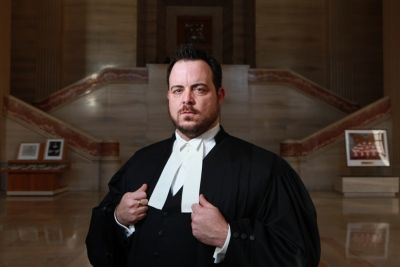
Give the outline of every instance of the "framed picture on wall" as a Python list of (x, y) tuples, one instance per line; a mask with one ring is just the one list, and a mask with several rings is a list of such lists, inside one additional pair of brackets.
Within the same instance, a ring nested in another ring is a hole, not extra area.
[(64, 139), (49, 139), (46, 141), (46, 145), (44, 157), (45, 160), (61, 160), (63, 159), (64, 145)]
[(345, 133), (346, 148), (347, 164), (349, 166), (390, 166), (389, 158), (388, 147), (387, 135), (386, 130), (346, 130)]
[(21, 143), (19, 147), (19, 149), (17, 159), (20, 160), (38, 160), (40, 147), (40, 143)]

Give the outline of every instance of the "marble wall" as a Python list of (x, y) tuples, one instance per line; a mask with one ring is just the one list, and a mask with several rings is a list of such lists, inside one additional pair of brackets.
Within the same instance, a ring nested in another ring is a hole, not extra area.
[[(279, 154), (279, 143), (288, 138), (302, 138), (335, 121), (344, 117), (346, 113), (295, 88), (287, 85), (264, 82), (248, 82), (247, 76), (249, 72), (248, 65), (223, 65), (224, 77), (223, 84), (226, 90), (226, 97), (222, 107), (222, 125), (230, 133), (273, 151)], [(173, 127), (167, 115), (166, 84), (165, 77), (166, 65), (150, 64), (148, 67), (149, 83), (110, 84), (100, 88), (87, 95), (82, 96), (69, 104), (65, 104), (50, 111), (52, 115), (100, 139), (110, 139), (119, 140), (121, 164), (125, 161), (138, 149), (149, 144), (169, 137), (173, 131)]]
[[(10, 56), (11, 28), (11, 0), (0, 1), (0, 67), (0, 169), (3, 165), (5, 160), (5, 142), (2, 140), (5, 140), (5, 134), (6, 130), (5, 125), (5, 114), (4, 103), (3, 99), (8, 95), (9, 91), (10, 82), (9, 78), (10, 72)], [(0, 178), (2, 175), (0, 172)]]
[[(334, 190), (334, 184), (336, 179), (343, 176), (391, 176), (396, 175), (393, 167), (348, 167), (346, 161), (346, 151), (344, 138), (343, 138), (305, 157), (288, 157), (287, 159), (295, 169), (298, 172), (309, 189), (313, 191), (330, 190)], [(396, 153), (393, 150), (393, 143), (394, 139), (392, 135), (392, 120), (389, 116), (380, 120), (365, 126), (359, 129), (383, 129), (387, 130), (388, 137), (389, 155), (390, 159), (393, 160), (392, 153)]]
[[(137, 12), (137, 0), (118, 0), (114, 1), (102, 0), (66, 0), (64, 6), (64, 32), (63, 40), (64, 44), (63, 49), (63, 86), (68, 85), (78, 80), (107, 66), (132, 67), (136, 65)], [(82, 68), (80, 73), (76, 73), (76, 68)]]
[(398, 10), (400, 10), (400, 2), (395, 0), (383, 0), (384, 12), (384, 71), (384, 89), (385, 95), (390, 97), (392, 102), (393, 126), (393, 134), (395, 138), (393, 140), (393, 150), (392, 154), (393, 158), (393, 168), (396, 175), (400, 175), (400, 104), (400, 63), (400, 36), (397, 30), (400, 24), (400, 18), (398, 15)]
[[(167, 65), (151, 64), (147, 68), (148, 79), (122, 80), (116, 83), (105, 83), (100, 87), (76, 96), (60, 105), (50, 109), (50, 115), (89, 134), (99, 140), (117, 140), (120, 144), (120, 161), (98, 161), (87, 158), (71, 150), (71, 168), (66, 174), (67, 182), (73, 190), (94, 190), (104, 187), (114, 171), (136, 151), (142, 147), (170, 136), (174, 130), (167, 113), (166, 86), (165, 75)], [(260, 70), (254, 69), (250, 71), (247, 65), (223, 65), (223, 85), (227, 93), (222, 108), (222, 125), (230, 133), (279, 154), (280, 143), (288, 139), (302, 139), (339, 120), (348, 114), (337, 107), (351, 108), (346, 102), (336, 105), (340, 99), (332, 101), (333, 95), (325, 95), (323, 90), (319, 89), (324, 97), (320, 98), (301, 87), (305, 85), (296, 76), (292, 76), (292, 85), (271, 81), (264, 78), (271, 76), (277, 78), (279, 73), (288, 79), (286, 72)], [(344, 168), (344, 149), (340, 138), (336, 142), (305, 157), (293, 157), (287, 158), (302, 176), (307, 187), (312, 190), (332, 190), (334, 178), (340, 175), (355, 175), (363, 173)], [(17, 122), (9, 121), (7, 127), (7, 159), (14, 159), (20, 142), (44, 142), (43, 135)], [(391, 132), (391, 123), (370, 126), (384, 128)], [(375, 175), (384, 175), (388, 173), (377, 169)], [(125, 75), (127, 73), (110, 70), (110, 73)], [(131, 74), (144, 71), (143, 70), (130, 71)]]
[(30, 103), (39, 101), (50, 94), (107, 66), (127, 67), (144, 66), (148, 63), (163, 63), (174, 44), (174, 27), (172, 21), (179, 12), (189, 15), (206, 13), (215, 17), (214, 34), (219, 37), (215, 40), (216, 55), (221, 58), (224, 63), (247, 64), (253, 67), (288, 68), (295, 71), (342, 96), (365, 105), (382, 96), (382, 7), (381, 0), (339, 0), (335, 1), (257, 0), (248, 1), (240, 0), (223, 1), (141, 0), (118, 0), (114, 1), (102, 0), (45, 0), (38, 2), (30, 0), (16, 0), (11, 2), (13, 7), (12, 94)]
[(62, 86), (61, 80), (62, 76), (62, 9), (63, 0), (46, 0), (34, 2), (27, 0), (16, 0), (12, 2), (12, 55), (11, 89), (11, 93), (23, 99), (33, 102), (49, 94)]
[(301, 1), (289, 0), (256, 0), (256, 67), (289, 68), (346, 98), (364, 105), (368, 104), (383, 96), (382, 57), (382, 0), (376, 0), (327, 0), (321, 1), (305, 0)]
[(12, 4), (12, 90), (12, 94), (30, 103), (39, 101), (53, 92), (73, 83), (107, 66), (132, 67), (136, 65), (137, 17), (137, 0), (118, 0), (114, 1), (102, 0), (45, 0), (41, 1), (21, 0), (14, 0)]
[(383, 96), (383, 70), (382, 23), (382, 0), (336, 0), (334, 1), (329, 1), (328, 12), (329, 16), (328, 27), (328, 66), (329, 73), (328, 82), (331, 90), (345, 97), (350, 100), (355, 101), (364, 106)]
[[(233, 15), (233, 25), (224, 24), (224, 29), (229, 28), (234, 45), (227, 50), (235, 61), (248, 60), (246, 51), (252, 51), (258, 67), (281, 67), (293, 69), (310, 79), (348, 98), (364, 104), (380, 96), (382, 68), (380, 60), (381, 46), (379, 37), (380, 0), (349, 1), (343, 0), (333, 1), (255, 0), (255, 48), (241, 49), (246, 47), (246, 36), (250, 31), (242, 30), (242, 23), (246, 16), (247, 1), (233, 0), (230, 7)], [(143, 29), (137, 29), (141, 8), (139, 0), (119, 0), (115, 1), (99, 0), (69, 0), (45, 1), (15, 0), (12, 4), (13, 39), (12, 52), (12, 93), (29, 102), (35, 102), (50, 92), (57, 90), (107, 66), (134, 67), (138, 57), (138, 31)], [(246, 85), (246, 65), (230, 68), (226, 66), (228, 72), (242, 75), (237, 88), (234, 81), (227, 81), (230, 88), (223, 110), (223, 123), (230, 132), (278, 152), (276, 145), (279, 138), (305, 135), (344, 115), (325, 103), (320, 103), (287, 86), (256, 84)], [(172, 128), (164, 113), (166, 109), (162, 91), (164, 78), (164, 74), (158, 83), (151, 84), (151, 91), (148, 85), (123, 85), (106, 87), (53, 112), (82, 128), (87, 127), (92, 134), (109, 138), (119, 133), (109, 133), (110, 129), (101, 129), (98, 124), (114, 125), (113, 120), (122, 113), (122, 119), (115, 124), (129, 128), (122, 139), (128, 141), (120, 144), (124, 160), (139, 147), (170, 134)], [(398, 56), (396, 28), (395, 1), (385, 0), (385, 61), (385, 93), (398, 100)], [(160, 45), (157, 41), (157, 0), (147, 0), (151, 12), (145, 16), (147, 35), (152, 36), (146, 44), (149, 48), (147, 58), (155, 58)], [(394, 107), (393, 133), (398, 134), (399, 108)], [(82, 113), (86, 121), (80, 121), (76, 111), (83, 108), (86, 113)], [(269, 132), (272, 127), (282, 136), (278, 137)], [(396, 149), (395, 156), (398, 169), (399, 153), (400, 149)], [(47, 16), (42, 12), (51, 12), (62, 15)], [(153, 68), (154, 74), (164, 72)], [(396, 138), (393, 145), (398, 148), (398, 142)], [(133, 123), (127, 127), (126, 119)], [(224, 36), (224, 42), (231, 37)], [(8, 50), (1, 48), (0, 53)], [(125, 113), (126, 106), (130, 112)], [(286, 121), (280, 122), (283, 116)], [(2, 10), (5, 14), (8, 8)]]
[[(89, 157), (76, 151), (66, 144), (66, 156), (65, 160), (69, 162), (71, 166), (63, 173), (61, 184), (67, 184), (68, 190), (75, 191), (91, 191), (104, 190), (110, 177), (115, 173), (120, 166), (121, 163), (119, 158), (105, 159)], [(48, 137), (39, 131), (38, 131), (10, 117), (7, 117), (6, 122), (7, 132), (4, 140), (6, 140), (6, 160), (13, 160), (17, 158), (19, 146), (21, 142), (30, 143), (40, 143), (45, 144)], [(5, 176), (1, 178), (1, 190), (5, 190), (6, 186), (6, 178)]]
[(285, 0), (256, 0), (256, 67), (279, 68), (290, 68), (323, 86), (329, 87), (327, 80), (328, 70), (326, 66), (328, 61), (327, 54), (327, 26), (326, 21), (328, 17), (326, 5), (327, 1), (323, 1), (305, 0), (301, 1)]

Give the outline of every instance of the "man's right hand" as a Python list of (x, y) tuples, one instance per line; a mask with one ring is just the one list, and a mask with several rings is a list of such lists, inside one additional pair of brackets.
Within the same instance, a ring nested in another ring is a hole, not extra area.
[(120, 202), (117, 206), (115, 212), (116, 217), (118, 222), (126, 226), (133, 225), (144, 218), (146, 215), (148, 208), (147, 204), (148, 202), (146, 191), (147, 189), (147, 184), (143, 184), (139, 189), (133, 192), (128, 192), (124, 194)]

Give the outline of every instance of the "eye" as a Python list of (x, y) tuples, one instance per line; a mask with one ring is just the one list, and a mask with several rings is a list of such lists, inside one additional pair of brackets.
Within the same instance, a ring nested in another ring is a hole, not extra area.
[(204, 85), (196, 85), (193, 89), (194, 92), (198, 95), (203, 95), (207, 93), (208, 91), (208, 87)]
[(177, 95), (181, 94), (183, 92), (183, 88), (179, 87), (174, 87), (170, 89), (172, 94)]

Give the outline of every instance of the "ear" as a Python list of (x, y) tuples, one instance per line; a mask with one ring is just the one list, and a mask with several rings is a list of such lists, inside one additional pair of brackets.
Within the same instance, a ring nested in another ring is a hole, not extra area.
[(221, 87), (217, 92), (218, 102), (221, 104), (223, 101), (225, 97), (225, 91), (223, 87)]

